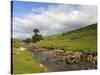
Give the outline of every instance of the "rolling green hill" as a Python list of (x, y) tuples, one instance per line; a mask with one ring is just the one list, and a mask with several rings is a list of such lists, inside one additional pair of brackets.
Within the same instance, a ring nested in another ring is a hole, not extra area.
[(65, 32), (61, 34), (57, 34), (44, 37), (44, 40), (40, 40), (42, 41), (36, 43), (36, 45), (41, 47), (44, 46), (51, 46), (60, 47), (64, 47), (64, 50), (75, 50), (73, 51), (81, 50), (96, 51), (97, 41), (97, 24), (91, 24), (93, 25), (89, 25), (85, 27), (74, 30), (67, 32)]

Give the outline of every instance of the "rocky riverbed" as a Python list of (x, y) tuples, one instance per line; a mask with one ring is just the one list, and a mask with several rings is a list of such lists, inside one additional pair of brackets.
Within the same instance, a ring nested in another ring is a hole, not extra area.
[(32, 52), (33, 53), (32, 57), (37, 59), (46, 69), (46, 72), (50, 72), (61, 71), (65, 71), (80, 70), (97, 69), (97, 53), (83, 52), (82, 52), (66, 51), (66, 53), (63, 49), (51, 48), (43, 48), (45, 47), (41, 48), (33, 46), (24, 46), (27, 50)]

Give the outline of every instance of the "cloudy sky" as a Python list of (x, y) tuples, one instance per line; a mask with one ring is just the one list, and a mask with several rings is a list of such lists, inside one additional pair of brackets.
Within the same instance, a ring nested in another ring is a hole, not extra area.
[(86, 26), (87, 25), (92, 24), (97, 22), (97, 6), (93, 5), (79, 5), (65, 4), (43, 3), (29, 2), (17, 1), (13, 1), (12, 6), (12, 22), (13, 38), (27, 38), (32, 36), (33, 34), (33, 32), (32, 31), (37, 28), (38, 29), (40, 30), (40, 34), (45, 35), (49, 35), (53, 34), (60, 33), (67, 31), (68, 31), (82, 27)]

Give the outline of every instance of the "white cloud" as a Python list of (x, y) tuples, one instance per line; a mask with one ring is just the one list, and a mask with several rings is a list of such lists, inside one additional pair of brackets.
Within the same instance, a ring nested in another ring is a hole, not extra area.
[[(97, 22), (97, 6), (83, 5), (77, 6), (77, 7), (73, 5), (56, 5), (54, 6), (49, 6), (48, 9), (45, 9), (41, 7), (37, 9), (32, 9), (32, 11), (29, 11), (31, 12), (27, 14), (19, 17), (13, 17), (13, 34), (15, 38), (22, 38), (31, 37), (33, 33), (32, 34), (33, 29), (38, 28), (40, 30), (41, 34), (47, 35), (49, 34), (53, 34), (66, 31), (72, 30), (83, 26)], [(40, 12), (42, 13), (39, 13)]]

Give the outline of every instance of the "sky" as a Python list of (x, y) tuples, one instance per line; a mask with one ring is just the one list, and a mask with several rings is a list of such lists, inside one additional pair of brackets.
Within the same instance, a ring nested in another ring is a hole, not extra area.
[(50, 3), (36, 2), (30, 2), (18, 1), (14, 1), (10, 4), (12, 4), (11, 9), (12, 7), (12, 26), (13, 34), (13, 38), (25, 39), (26, 38), (31, 38), (34, 33), (33, 34), (33, 30), (37, 28), (38, 30), (39, 28), (40, 34), (45, 35), (50, 35), (58, 33), (61, 33), (69, 31), (86, 26), (90, 24), (96, 23), (97, 21), (97, 6), (93, 5), (87, 5), (65, 4)]

